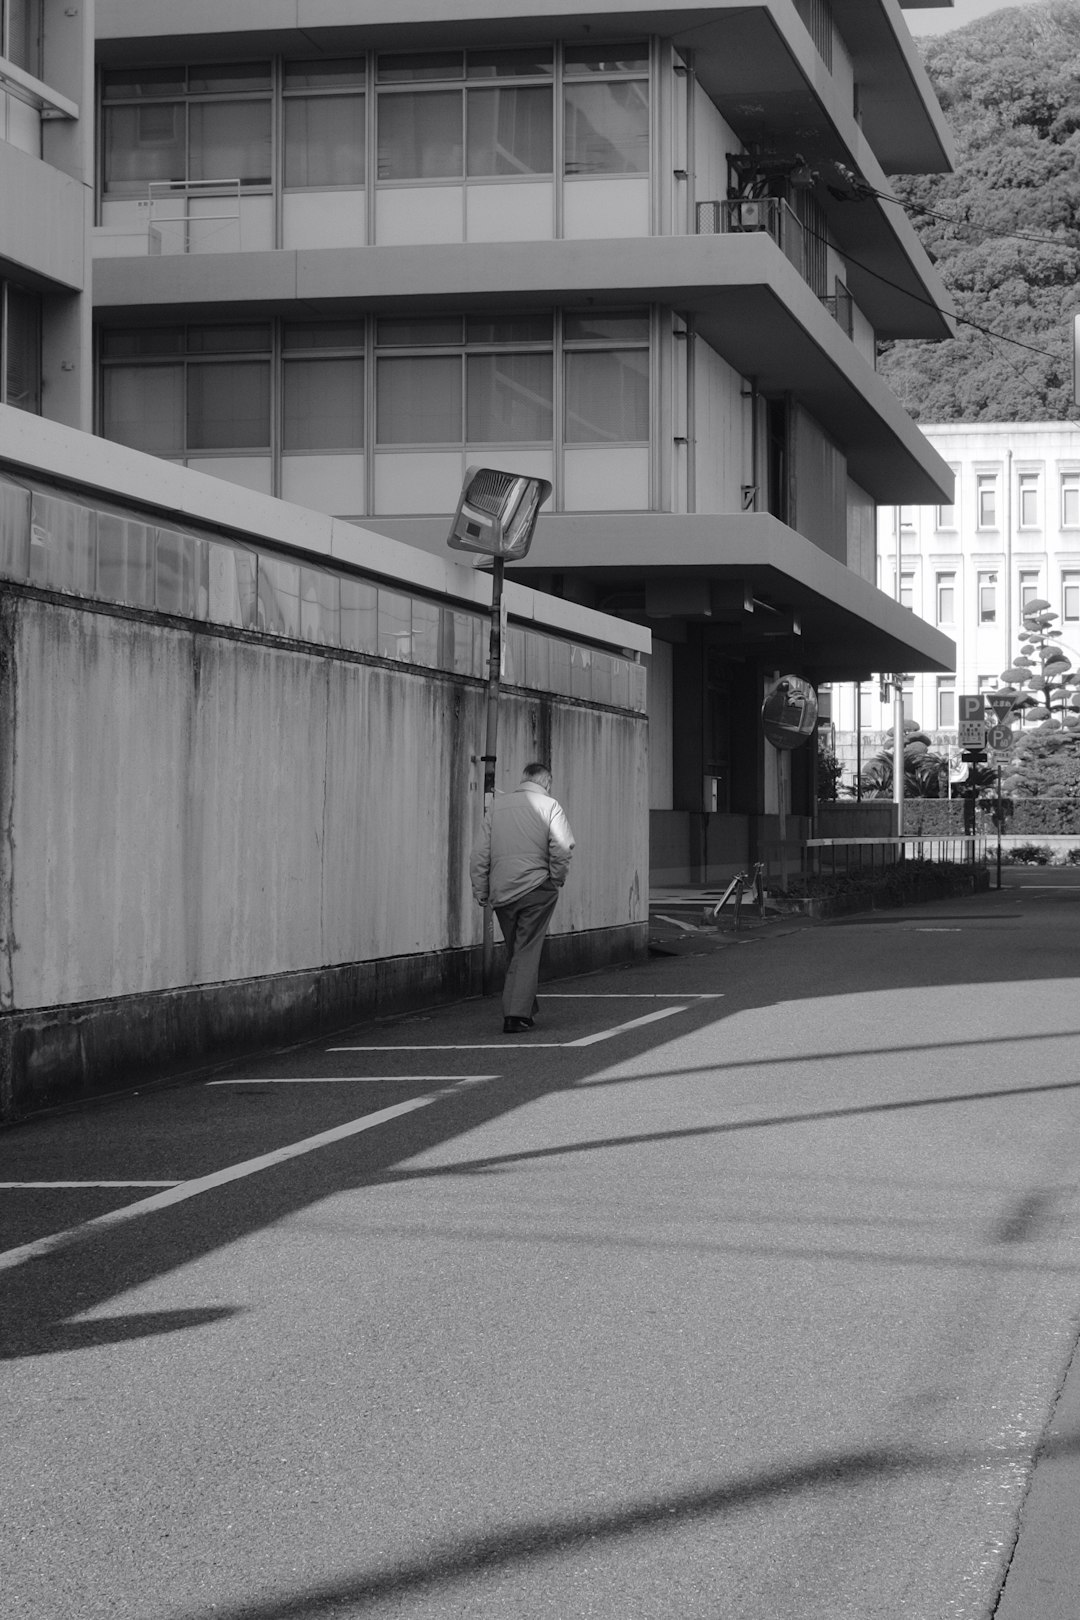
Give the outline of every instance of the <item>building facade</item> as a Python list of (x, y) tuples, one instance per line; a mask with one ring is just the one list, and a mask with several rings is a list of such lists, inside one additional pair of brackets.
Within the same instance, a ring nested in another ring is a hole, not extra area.
[(0, 402), (90, 431), (94, 399), (90, 299), (90, 249), (94, 202), (94, 86), (92, 5), (71, 6), (63, 0), (4, 0), (0, 7)]
[[(907, 610), (941, 630), (956, 643), (956, 669), (950, 672), (904, 672), (904, 711), (943, 751), (957, 752), (958, 696), (995, 689), (1018, 648), (1025, 603), (1047, 600), (1058, 616), (1062, 647), (1075, 666), (1080, 665), (1080, 427), (1066, 422), (925, 425), (926, 439), (951, 467), (955, 481), (952, 501), (930, 505), (897, 505), (879, 513), (878, 544), (879, 585)], [(833, 692), (832, 715), (836, 753), (853, 776), (858, 757), (869, 758), (893, 723), (891, 707), (883, 706), (877, 680)]]
[(941, 286), (901, 209), (887, 200), (889, 173), (947, 169), (950, 137), (894, 0), (783, 0), (695, 6), (595, 4), (575, 15), (537, 0), (523, 12), (422, 0), (306, 0), (268, 12), (263, 0), (177, 6), (162, 0), (98, 0), (98, 130), (94, 284), (98, 431), (108, 438), (260, 491), (307, 503), (430, 551), (439, 551), (468, 464), (541, 474), (553, 490), (519, 580), (650, 628), (649, 711), (654, 877), (710, 876), (757, 857), (785, 806), (795, 833), (814, 802), (810, 750), (782, 773), (758, 723), (762, 700), (781, 672), (834, 682), (874, 667), (948, 672), (951, 643), (877, 589), (874, 539), (877, 507), (949, 500), (950, 472), (874, 370), (879, 338), (948, 336)]

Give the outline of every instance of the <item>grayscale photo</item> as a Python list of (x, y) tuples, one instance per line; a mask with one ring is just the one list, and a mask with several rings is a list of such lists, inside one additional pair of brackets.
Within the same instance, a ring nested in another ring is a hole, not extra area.
[(0, 1620), (1080, 1620), (1080, 2), (1071, 0), (588, 0), (585, 8), (492, 0), (0, 0)]

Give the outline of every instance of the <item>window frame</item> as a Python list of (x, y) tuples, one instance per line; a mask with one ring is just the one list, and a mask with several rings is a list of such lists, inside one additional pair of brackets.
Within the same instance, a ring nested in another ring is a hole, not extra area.
[[(1017, 479), (1017, 525), (1019, 530), (1030, 531), (1041, 529), (1041, 476), (1037, 471), (1018, 472)], [(1032, 496), (1034, 508), (1034, 516), (1030, 519), (1025, 516), (1025, 496)]]
[(976, 616), (978, 625), (995, 625), (998, 621), (997, 600), (999, 581), (999, 569), (986, 569), (977, 571), (976, 584)]
[[(940, 570), (935, 573), (935, 621), (938, 625), (947, 624), (956, 625), (956, 605), (957, 575), (955, 570)], [(947, 616), (943, 611), (943, 605), (947, 595), (949, 603), (949, 612)]]
[[(976, 528), (980, 531), (997, 531), (999, 524), (999, 476), (997, 472), (982, 472), (976, 474)], [(986, 515), (986, 497), (992, 500), (992, 514), (988, 519)]]
[[(221, 65), (222, 76), (229, 67), (266, 66), (266, 82), (248, 90), (238, 89), (192, 90), (191, 73), (200, 71), (198, 63), (178, 65), (176, 83), (159, 94), (110, 93), (110, 72), (105, 72), (100, 99), (101, 138), (100, 143), (100, 202), (138, 199), (150, 195), (150, 185), (170, 184), (180, 192), (196, 186), (205, 196), (215, 185), (237, 180), (243, 196), (273, 193), (278, 180), (275, 129), (281, 99), (275, 58)], [(268, 111), (267, 143), (268, 175), (248, 178), (234, 174), (201, 178), (194, 173), (191, 109), (228, 105), (265, 103)], [(109, 186), (109, 141), (110, 113), (125, 109), (146, 110), (174, 107), (182, 112), (184, 174), (125, 181)], [(146, 74), (164, 71), (157, 67), (146, 67)]]

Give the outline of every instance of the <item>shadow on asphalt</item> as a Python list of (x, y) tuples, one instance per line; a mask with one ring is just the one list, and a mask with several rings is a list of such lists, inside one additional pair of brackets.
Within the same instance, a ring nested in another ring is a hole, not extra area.
[[(769, 1115), (683, 1129), (590, 1140), (420, 1170), (401, 1169), (403, 1161), (434, 1150), (559, 1090), (612, 1083), (603, 1074), (613, 1063), (611, 1046), (533, 1051), (526, 1040), (514, 1047), (514, 1072), (442, 1095), (421, 1110), (383, 1123), (379, 1129), (216, 1187), (208, 1194), (102, 1228), (77, 1228), (53, 1249), (26, 1259), (3, 1274), (5, 1312), (0, 1331), (0, 1357), (35, 1356), (176, 1331), (233, 1314), (232, 1310), (156, 1312), (73, 1323), (70, 1319), (342, 1191), (417, 1177), (489, 1173), (524, 1160), (617, 1150), (624, 1147), (914, 1109), (960, 1105), (1080, 1087), (1080, 1080), (865, 1103), (854, 1107)], [(675, 1000), (691, 975), (697, 992), (720, 981), (708, 974), (723, 971), (726, 1001), (690, 1001), (678, 1033), (700, 1033), (738, 1012), (840, 992), (943, 987), (941, 958), (919, 946), (903, 954), (862, 952), (858, 977), (815, 992), (790, 948), (811, 945), (817, 959), (826, 948), (819, 924), (735, 950), (727, 943), (690, 961), (682, 955), (628, 970)], [(1006, 966), (997, 952), (965, 956), (951, 983), (1008, 983), (1062, 978), (1076, 944), (1075, 924), (1061, 937), (1045, 926), (1011, 937)], [(673, 1032), (666, 1021), (633, 1031), (634, 1057), (670, 1042)], [(941, 1053), (949, 1043), (914, 1043), (888, 1051)], [(909, 908), (908, 921), (932, 922), (941, 913), (930, 906)], [(724, 1070), (722, 1062), (699, 1069), (652, 1071), (666, 1077)], [(1075, 1029), (1017, 1038), (1019, 1043), (1076, 1036)], [(973, 896), (969, 916), (976, 919), (996, 898)], [(427, 1021), (472, 1013), (459, 1007), (434, 1011)], [(324, 1035), (306, 1046), (308, 1064), (327, 1043)], [(493, 1048), (493, 1062), (509, 1063), (505, 1049)], [(384, 1035), (409, 1018), (382, 1023)], [(222, 1141), (220, 1164), (234, 1163)], [(885, 1047), (860, 1054), (876, 1057)], [(253, 1066), (250, 1056), (236, 1071)]]
[[(359, 1613), (372, 1605), (427, 1593), (433, 1595), (461, 1581), (580, 1552), (596, 1553), (602, 1543), (708, 1520), (779, 1497), (788, 1498), (801, 1491), (859, 1487), (913, 1473), (954, 1472), (957, 1465), (1001, 1464), (1002, 1454), (997, 1448), (982, 1455), (875, 1449), (826, 1457), (805, 1466), (767, 1470), (726, 1484), (687, 1490), (600, 1513), (522, 1524), (493, 1535), (445, 1544), (425, 1559), (390, 1566), (272, 1598), (191, 1611), (185, 1620), (325, 1620), (328, 1616)], [(1057, 1455), (1080, 1453), (1080, 1435), (1056, 1441)], [(1016, 1461), (1026, 1466), (1031, 1462), (1027, 1453), (1016, 1453)]]

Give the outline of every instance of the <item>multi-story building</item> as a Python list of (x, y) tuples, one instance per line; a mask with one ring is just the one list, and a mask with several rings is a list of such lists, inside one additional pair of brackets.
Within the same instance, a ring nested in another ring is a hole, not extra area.
[[(1070, 422), (925, 425), (926, 439), (948, 463), (956, 480), (951, 501), (929, 505), (900, 504), (879, 513), (878, 560), (880, 587), (913, 614), (943, 630), (957, 645), (955, 672), (904, 671), (904, 711), (944, 750), (957, 748), (958, 695), (995, 689), (1017, 650), (1025, 605), (1034, 600), (1048, 601), (1058, 616), (1062, 645), (1075, 666), (1080, 665), (1080, 428)], [(833, 693), (832, 716), (838, 755), (853, 772), (857, 755), (871, 755), (892, 723), (891, 708), (882, 707), (877, 681)]]
[(178, 7), (172, 0), (98, 0), (99, 151), (95, 278), (99, 431), (107, 437), (437, 551), (470, 462), (541, 474), (553, 489), (520, 580), (648, 625), (654, 876), (696, 876), (755, 857), (781, 809), (809, 813), (813, 798), (811, 750), (782, 773), (758, 723), (762, 700), (778, 673), (836, 682), (876, 668), (951, 671), (951, 641), (876, 588), (875, 509), (951, 500), (950, 472), (874, 370), (878, 339), (949, 335), (941, 285), (902, 210), (888, 199), (888, 174), (947, 170), (950, 137), (895, 0), (718, 0), (702, 5), (595, 3), (576, 13), (543, 2), (516, 11), (436, 0), (221, 0)]
[(64, 0), (0, 0), (0, 402), (89, 431), (93, 416), (93, 373), (90, 300), (90, 247), (94, 200), (94, 87), (92, 6), (66, 4)]

